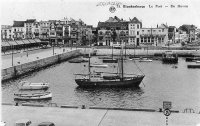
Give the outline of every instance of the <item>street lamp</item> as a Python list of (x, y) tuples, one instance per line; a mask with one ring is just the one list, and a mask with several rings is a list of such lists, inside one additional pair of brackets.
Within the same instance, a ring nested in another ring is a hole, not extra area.
[(13, 45), (11, 45), (12, 53), (12, 67), (13, 65)]

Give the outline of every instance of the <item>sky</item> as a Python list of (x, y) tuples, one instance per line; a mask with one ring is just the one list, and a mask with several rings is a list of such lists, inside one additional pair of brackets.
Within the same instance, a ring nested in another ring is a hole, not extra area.
[[(37, 21), (46, 20), (59, 20), (65, 17), (70, 18), (70, 17), (76, 20), (80, 19), (84, 21), (88, 25), (92, 25), (96, 27), (99, 21), (104, 22), (110, 17), (116, 16), (125, 20), (130, 20), (128, 19), (136, 17), (143, 22), (143, 27), (155, 27), (162, 23), (166, 24), (170, 26), (174, 26), (178, 27), (183, 24), (193, 24), (200, 28), (200, 0), (1, 0), (1, 19), (1, 25), (12, 25), (14, 20), (23, 21), (27, 19), (37, 19)], [(145, 6), (145, 8), (124, 8), (121, 6), (118, 9), (117, 6), (113, 5), (97, 6), (100, 2), (110, 4), (107, 2), (117, 2), (122, 4), (120, 5), (131, 5)], [(112, 13), (108, 10), (112, 6), (116, 7), (116, 12)], [(178, 8), (177, 5), (188, 6), (187, 8)], [(162, 5), (162, 8), (155, 8), (156, 5)], [(175, 8), (171, 8), (171, 4), (175, 6)], [(149, 8), (149, 6), (153, 6), (153, 8)]]

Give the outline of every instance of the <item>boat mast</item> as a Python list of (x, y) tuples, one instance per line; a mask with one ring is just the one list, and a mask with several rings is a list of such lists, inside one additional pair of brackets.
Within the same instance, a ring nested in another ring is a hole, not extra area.
[(112, 45), (112, 61), (113, 59), (113, 43)]
[(124, 76), (124, 72), (123, 69), (124, 71), (123, 66), (123, 44), (122, 42), (121, 53), (121, 70), (122, 74), (121, 72), (122, 75), (121, 80), (123, 81)]
[(88, 67), (89, 77), (89, 81), (91, 77), (90, 78), (91, 74), (90, 65), (90, 51), (89, 54), (89, 58)]
[(126, 57), (126, 41), (125, 43), (125, 59)]

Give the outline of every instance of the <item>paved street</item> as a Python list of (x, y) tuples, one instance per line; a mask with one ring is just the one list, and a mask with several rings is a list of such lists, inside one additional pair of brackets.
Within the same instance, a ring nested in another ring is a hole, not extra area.
[[(166, 124), (166, 118), (163, 113), (155, 112), (146, 112), (132, 111), (112, 110), (108, 110), (86, 109), (76, 109), (70, 108), (48, 107), (36, 107), (22, 106), (18, 106), (2, 105), (2, 121), (6, 122), (8, 126), (14, 126), (14, 124), (17, 120), (24, 119), (30, 119), (32, 122), (32, 126), (36, 126), (41, 122), (49, 121), (54, 122), (56, 126), (165, 126)], [(175, 113), (171, 113), (171, 114), (168, 118), (168, 125), (171, 126), (195, 126), (200, 125), (200, 114), (195, 114)]]
[[(20, 51), (19, 50), (17, 54), (15, 50), (15, 53), (13, 55), (13, 65), (15, 66), (21, 64), (23, 64), (29, 62), (34, 61), (38, 59), (42, 59), (48, 57), (53, 56), (53, 48), (49, 48), (47, 49), (38, 49), (29, 51), (25, 50)], [(12, 66), (12, 54), (10, 51), (9, 55), (7, 52), (6, 55), (2, 53), (2, 69), (4, 69)], [(65, 53), (72, 50), (73, 50), (77, 49), (73, 47), (74, 48), (66, 48), (68, 47), (63, 48), (55, 47), (54, 50), (55, 55), (58, 54)]]

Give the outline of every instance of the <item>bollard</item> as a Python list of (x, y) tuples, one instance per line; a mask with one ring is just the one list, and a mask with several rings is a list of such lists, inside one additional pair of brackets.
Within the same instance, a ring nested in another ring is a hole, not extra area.
[(82, 105), (81, 109), (85, 109), (87, 107), (84, 105)]

